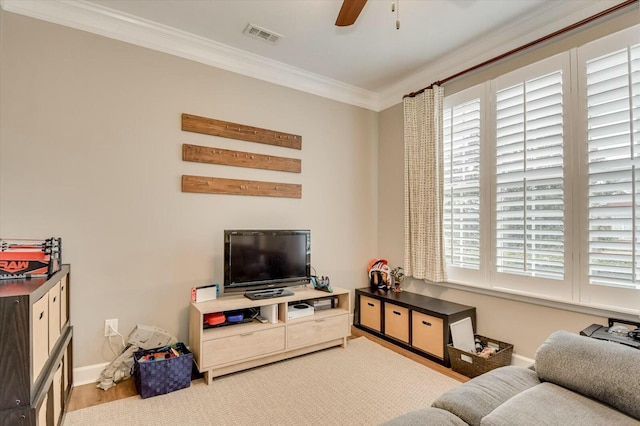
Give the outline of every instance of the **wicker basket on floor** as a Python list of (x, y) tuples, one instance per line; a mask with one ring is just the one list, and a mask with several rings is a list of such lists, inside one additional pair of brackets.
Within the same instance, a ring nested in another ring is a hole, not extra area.
[(474, 335), (481, 341), (484, 346), (490, 346), (498, 348), (497, 352), (488, 358), (484, 358), (472, 353), (455, 348), (450, 343), (447, 347), (451, 364), (452, 370), (471, 378), (478, 376), (499, 367), (510, 365), (513, 351), (513, 345), (511, 344), (488, 338), (478, 335)]

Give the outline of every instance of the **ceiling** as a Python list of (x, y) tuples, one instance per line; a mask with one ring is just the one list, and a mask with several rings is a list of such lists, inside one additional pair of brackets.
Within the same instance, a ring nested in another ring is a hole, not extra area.
[[(1, 0), (3, 9), (78, 28), (196, 60), (236, 72), (378, 111), (399, 102), (403, 94), (419, 89), (432, 82), (580, 20), (620, 2), (601, 0), (398, 0), (400, 29), (396, 29), (396, 13), (391, 12), (391, 0), (369, 0), (353, 27), (338, 27), (334, 25), (343, 0), (97, 0), (56, 2), (46, 1)], [(242, 34), (249, 23), (282, 35), (276, 44)]]

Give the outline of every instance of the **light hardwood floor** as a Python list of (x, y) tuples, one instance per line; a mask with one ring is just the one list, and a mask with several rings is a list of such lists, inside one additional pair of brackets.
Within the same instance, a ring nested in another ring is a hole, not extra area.
[[(74, 387), (72, 391), (68, 411), (72, 411), (109, 402), (137, 395), (134, 380), (130, 378), (105, 391), (101, 389), (97, 388), (95, 384), (90, 384)], [(376, 337), (352, 326), (351, 332), (352, 334), (350, 338), (355, 338), (363, 336), (379, 344), (432, 369), (455, 379), (461, 382), (465, 382), (470, 379), (441, 365), (420, 356), (410, 351), (401, 348), (391, 343)]]

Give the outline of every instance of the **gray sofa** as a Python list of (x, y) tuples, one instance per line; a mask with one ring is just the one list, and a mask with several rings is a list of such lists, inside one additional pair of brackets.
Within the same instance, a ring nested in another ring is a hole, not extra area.
[(514, 426), (527, 425), (587, 425), (591, 426), (640, 425), (640, 350), (615, 343), (593, 339), (564, 331), (556, 331), (537, 350), (533, 368), (510, 366), (498, 368), (475, 378), (441, 395), (430, 407), (401, 416), (386, 422), (384, 426), (413, 425), (491, 426), (504, 425)]

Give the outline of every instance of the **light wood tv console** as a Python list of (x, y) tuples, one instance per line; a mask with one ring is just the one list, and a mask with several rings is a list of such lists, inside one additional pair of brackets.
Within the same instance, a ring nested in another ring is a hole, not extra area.
[[(293, 288), (294, 295), (261, 300), (251, 300), (241, 295), (226, 295), (214, 300), (197, 303), (191, 302), (189, 317), (189, 338), (190, 348), (199, 371), (204, 374), (206, 383), (210, 384), (215, 377), (339, 345), (345, 347), (350, 331), (350, 294), (349, 290), (334, 287), (332, 293), (316, 290), (312, 288)], [(256, 320), (249, 322), (207, 328), (203, 325), (205, 314), (250, 309), (270, 305), (277, 305), (277, 323), (262, 323)], [(313, 315), (298, 318), (288, 319), (288, 304), (336, 296), (338, 301), (337, 307), (323, 310), (316, 310)]]

